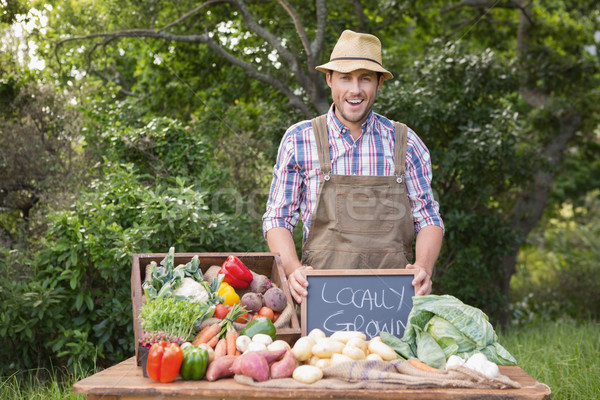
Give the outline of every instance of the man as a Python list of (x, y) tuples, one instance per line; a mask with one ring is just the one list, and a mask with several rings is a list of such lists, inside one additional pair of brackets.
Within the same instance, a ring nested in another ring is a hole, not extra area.
[[(327, 83), (331, 90), (333, 104), (327, 114), (311, 121), (303, 121), (289, 128), (282, 139), (276, 163), (266, 212), (263, 217), (263, 229), (270, 251), (280, 254), (292, 295), (297, 303), (301, 302), (308, 285), (304, 272), (308, 269), (351, 268), (407, 268), (416, 270), (413, 282), (417, 296), (431, 293), (431, 276), (442, 244), (443, 222), (431, 189), (432, 170), (428, 149), (413, 131), (371, 111), (375, 98), (384, 81), (393, 77), (382, 65), (380, 40), (374, 36), (345, 30), (342, 34), (332, 52), (329, 62), (316, 68), (326, 74)], [(303, 224), (302, 262), (298, 259), (292, 233), (300, 218)], [(415, 261), (411, 263), (413, 238), (416, 232)]]

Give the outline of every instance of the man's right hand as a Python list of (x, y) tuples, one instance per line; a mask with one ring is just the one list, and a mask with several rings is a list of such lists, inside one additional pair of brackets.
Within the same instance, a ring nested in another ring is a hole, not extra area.
[(290, 292), (296, 303), (300, 304), (307, 295), (308, 282), (304, 273), (304, 271), (310, 270), (314, 269), (310, 266), (301, 266), (293, 271), (288, 277), (288, 285)]

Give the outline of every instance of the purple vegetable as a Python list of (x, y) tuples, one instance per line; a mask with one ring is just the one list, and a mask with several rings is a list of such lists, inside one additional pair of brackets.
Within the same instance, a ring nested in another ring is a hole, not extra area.
[(251, 292), (263, 294), (270, 288), (273, 286), (271, 282), (267, 276), (260, 274), (254, 274), (252, 281), (250, 283), (249, 288)]
[(265, 292), (263, 296), (263, 304), (271, 309), (276, 312), (282, 312), (286, 308), (287, 304), (287, 300), (283, 290), (277, 287), (272, 287)]
[(258, 293), (250, 292), (246, 292), (242, 297), (240, 302), (241, 306), (245, 307), (246, 310), (254, 312), (258, 312), (262, 306), (263, 301), (262, 300), (262, 295)]

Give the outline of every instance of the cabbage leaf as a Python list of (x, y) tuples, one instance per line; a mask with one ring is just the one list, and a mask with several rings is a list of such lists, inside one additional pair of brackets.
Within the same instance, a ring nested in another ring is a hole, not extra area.
[(463, 358), (467, 358), (478, 352), (484, 353), (489, 360), (501, 365), (513, 365), (517, 363), (513, 356), (502, 346), (497, 342), (498, 338), (486, 314), (478, 308), (470, 306), (449, 295), (413, 296), (413, 307), (408, 317), (408, 321), (402, 339), (391, 340), (390, 335), (382, 335), (382, 340), (396, 350), (398, 354), (405, 358), (417, 358), (433, 367), (444, 368), (447, 359), (452, 355), (457, 355)]

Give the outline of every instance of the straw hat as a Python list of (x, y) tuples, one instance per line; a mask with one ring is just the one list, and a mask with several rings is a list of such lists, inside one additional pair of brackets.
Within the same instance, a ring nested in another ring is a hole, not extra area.
[(341, 35), (332, 52), (328, 63), (316, 67), (317, 70), (325, 73), (331, 70), (346, 73), (361, 69), (365, 69), (383, 73), (384, 79), (390, 79), (394, 76), (382, 66), (381, 46), (381, 42), (376, 36), (368, 34), (354, 32), (350, 30), (345, 30)]

